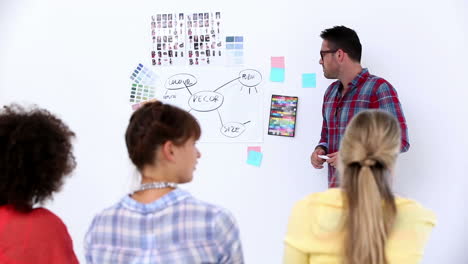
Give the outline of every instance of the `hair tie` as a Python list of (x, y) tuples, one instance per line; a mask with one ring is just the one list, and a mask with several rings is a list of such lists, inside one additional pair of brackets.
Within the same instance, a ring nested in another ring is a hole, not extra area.
[(368, 159), (370, 158), (366, 159), (365, 160), (360, 162), (361, 166), (368, 167), (374, 166), (376, 163), (376, 161), (372, 159)]

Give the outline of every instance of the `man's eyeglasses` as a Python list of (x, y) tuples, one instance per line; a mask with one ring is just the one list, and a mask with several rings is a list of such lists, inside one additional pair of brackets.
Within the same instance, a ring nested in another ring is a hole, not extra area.
[(323, 61), (323, 59), (324, 55), (330, 53), (334, 53), (338, 51), (340, 49), (334, 49), (332, 50), (328, 50), (320, 51), (321, 60)]

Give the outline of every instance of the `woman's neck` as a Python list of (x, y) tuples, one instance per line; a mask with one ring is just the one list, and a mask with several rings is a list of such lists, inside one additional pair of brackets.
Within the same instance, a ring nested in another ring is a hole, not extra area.
[(176, 188), (172, 188), (168, 187), (167, 188), (157, 189), (150, 189), (133, 193), (131, 196), (134, 200), (138, 201), (138, 202), (146, 204), (154, 202), (175, 189)]
[[(142, 170), (142, 175), (141, 184), (144, 184), (156, 182), (175, 182), (167, 179), (169, 179), (174, 177), (167, 177), (172, 173), (162, 168), (151, 167), (147, 167)], [(175, 189), (171, 187), (167, 187), (163, 188), (156, 188), (139, 191), (132, 194), (131, 197), (137, 201), (145, 204), (153, 202)]]

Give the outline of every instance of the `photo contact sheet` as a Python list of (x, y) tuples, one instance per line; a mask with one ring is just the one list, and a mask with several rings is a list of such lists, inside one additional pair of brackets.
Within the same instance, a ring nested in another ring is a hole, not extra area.
[(151, 17), (151, 32), (152, 40), (151, 61), (153, 66), (182, 66), (189, 65), (193, 66), (202, 65), (220, 65), (225, 63), (224, 58), (224, 49), (225, 45), (223, 39), (221, 12), (200, 12), (198, 13), (182, 13), (156, 14)]

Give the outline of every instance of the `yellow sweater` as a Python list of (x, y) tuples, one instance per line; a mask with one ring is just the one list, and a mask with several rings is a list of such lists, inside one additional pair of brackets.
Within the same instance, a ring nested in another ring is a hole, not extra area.
[[(315, 193), (296, 203), (290, 217), (285, 242), (284, 264), (342, 264), (342, 252), (344, 237), (342, 225), (343, 201), (342, 191), (336, 187), (320, 193)], [(386, 245), (386, 254), (389, 264), (412, 264), (419, 263), (423, 254), (423, 250), (436, 221), (435, 215), (414, 201), (402, 198), (396, 198), (397, 214), (395, 225)]]

